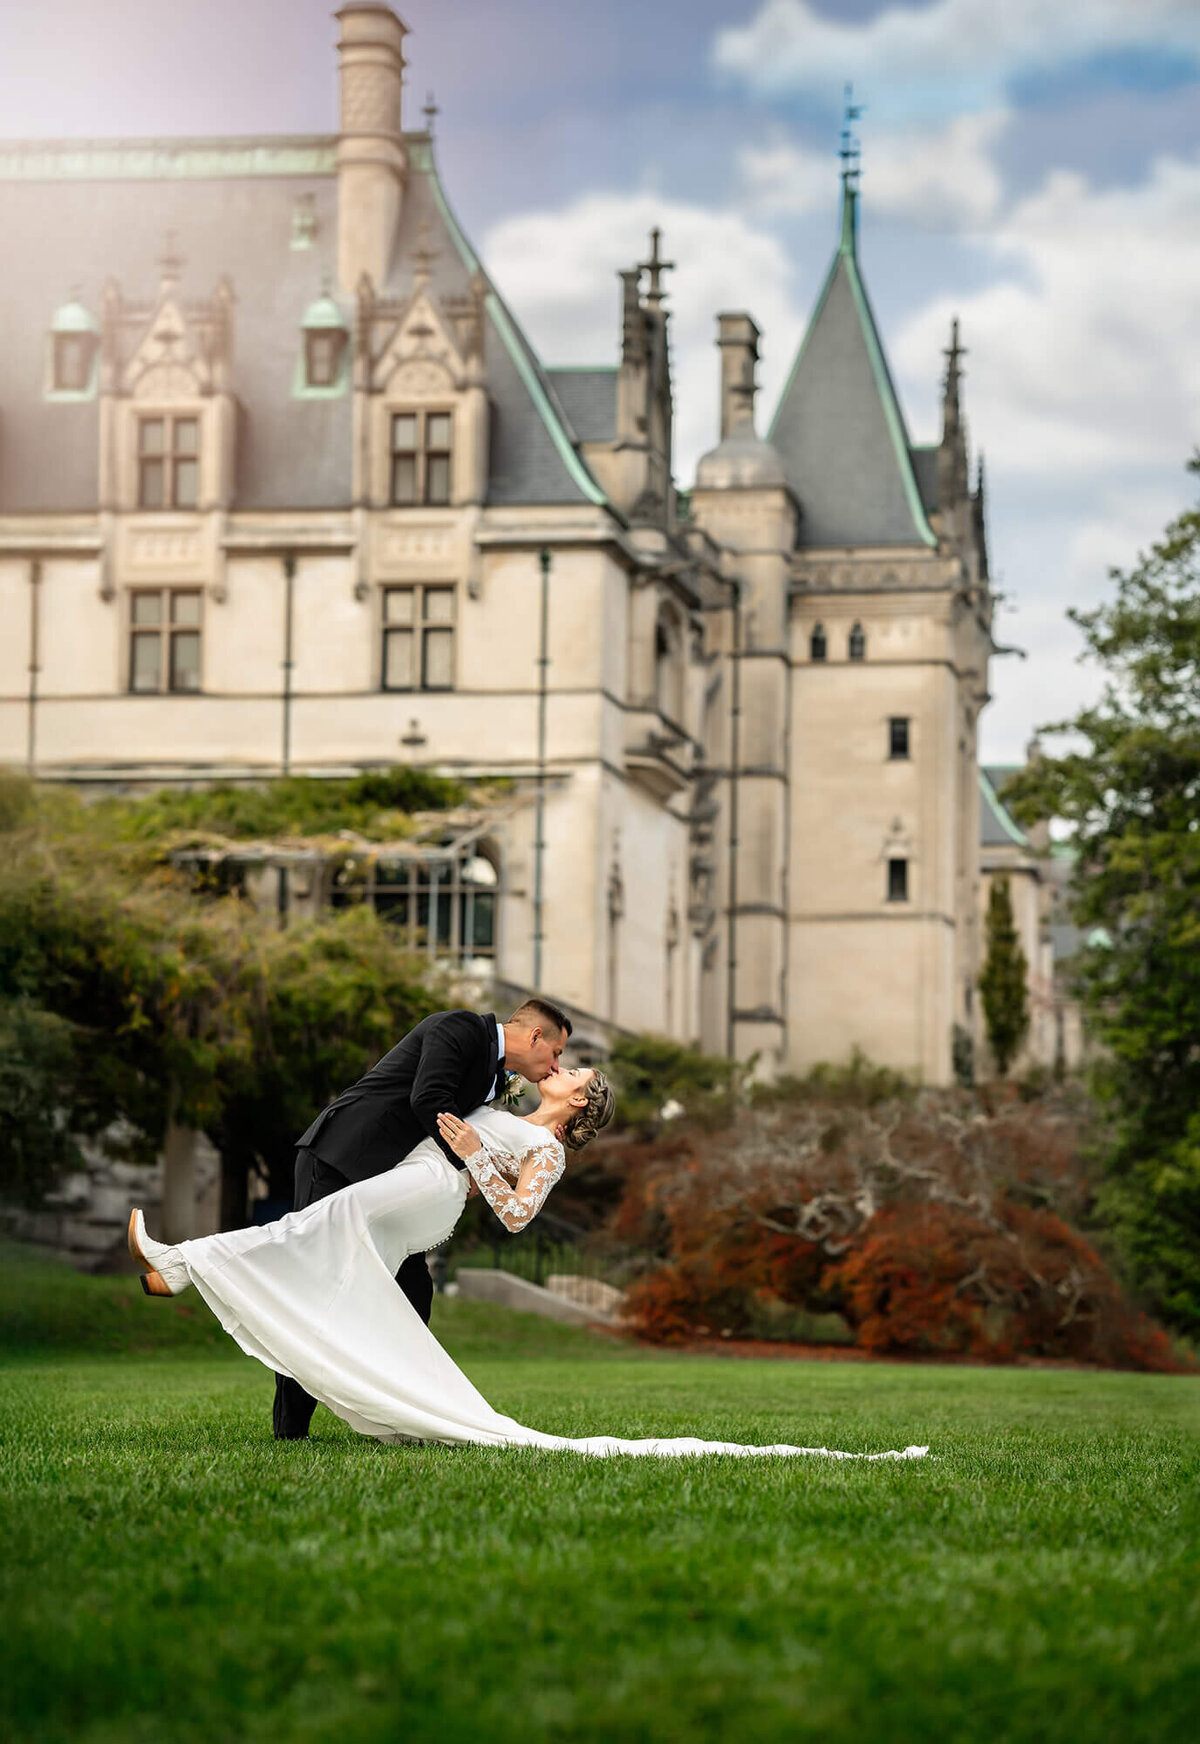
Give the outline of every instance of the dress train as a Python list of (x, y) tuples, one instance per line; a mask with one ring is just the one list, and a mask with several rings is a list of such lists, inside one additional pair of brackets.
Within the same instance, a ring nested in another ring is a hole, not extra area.
[[(873, 1455), (789, 1444), (751, 1445), (683, 1438), (561, 1437), (537, 1431), (495, 1411), (424, 1325), (393, 1279), (407, 1254), (427, 1251), (447, 1238), (461, 1215), (468, 1184), (432, 1140), (426, 1140), (395, 1168), (266, 1225), (184, 1242), (175, 1250), (198, 1291), (239, 1347), (277, 1373), (287, 1374), (358, 1432), (385, 1441), (539, 1448), (601, 1457), (721, 1454), (743, 1457), (814, 1455), (837, 1459), (888, 1460), (921, 1458), (928, 1450), (922, 1445)], [(520, 1165), (521, 1127), (531, 1143), (544, 1142), (545, 1134), (505, 1112), (486, 1109), (469, 1117), (485, 1139), (492, 1164), (504, 1156)]]

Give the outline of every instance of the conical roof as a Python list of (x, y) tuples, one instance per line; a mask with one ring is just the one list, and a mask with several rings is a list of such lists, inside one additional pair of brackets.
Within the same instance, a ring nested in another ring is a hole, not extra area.
[(857, 193), (850, 175), (844, 176), (841, 238), (811, 321), (779, 403), (769, 434), (803, 511), (802, 540), (808, 546), (936, 545), (919, 489), (906, 428), (857, 261)]

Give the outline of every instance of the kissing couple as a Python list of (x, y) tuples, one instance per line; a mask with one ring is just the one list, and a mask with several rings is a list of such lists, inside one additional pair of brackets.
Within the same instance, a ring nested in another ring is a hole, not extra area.
[[(464, 1009), (428, 1016), (318, 1116), (297, 1142), (295, 1209), (276, 1222), (169, 1245), (150, 1239), (140, 1208), (130, 1212), (129, 1246), (148, 1296), (173, 1296), (193, 1285), (241, 1348), (276, 1372), (274, 1428), (277, 1439), (303, 1439), (318, 1401), (361, 1433), (383, 1441), (537, 1447), (600, 1456), (726, 1453), (744, 1456), (813, 1454), (866, 1459), (920, 1457), (923, 1446), (885, 1454), (851, 1454), (780, 1444), (756, 1446), (682, 1438), (629, 1440), (610, 1436), (563, 1438), (524, 1426), (492, 1409), (429, 1331), (433, 1289), (424, 1254), (449, 1239), (474, 1183), (505, 1230), (516, 1235), (537, 1215), (568, 1163), (613, 1117), (616, 1102), (606, 1078), (594, 1068), (561, 1066), (572, 1023), (556, 1005), (537, 996), (524, 1002), (506, 1023)], [(510, 1070), (538, 1088), (539, 1107), (525, 1117), (491, 1105)]]

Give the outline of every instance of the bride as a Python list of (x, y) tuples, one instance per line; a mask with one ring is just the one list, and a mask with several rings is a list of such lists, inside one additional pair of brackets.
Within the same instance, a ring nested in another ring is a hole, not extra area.
[[(357, 1431), (387, 1442), (423, 1441), (568, 1450), (597, 1456), (726, 1453), (740, 1456), (822, 1454), (837, 1458), (916, 1458), (928, 1449), (910, 1446), (901, 1453), (853, 1454), (779, 1444), (751, 1446), (686, 1438), (627, 1440), (609, 1436), (563, 1438), (528, 1428), (494, 1410), (447, 1354), (394, 1283), (402, 1261), (445, 1242), (458, 1222), (469, 1190), (465, 1173), (454, 1168), (434, 1138), (425, 1138), (390, 1170), (349, 1186), (275, 1222), (171, 1245), (150, 1239), (141, 1210), (130, 1213), (129, 1246), (149, 1295), (174, 1295), (193, 1284), (241, 1348), (277, 1372), (289, 1375)], [(535, 1217), (566, 1167), (566, 1151), (579, 1152), (614, 1115), (613, 1091), (599, 1071), (561, 1068), (540, 1083), (540, 1108), (523, 1118), (501, 1109), (479, 1107), (466, 1122), (451, 1114), (439, 1115), (439, 1129), (504, 1227), (515, 1235)]]

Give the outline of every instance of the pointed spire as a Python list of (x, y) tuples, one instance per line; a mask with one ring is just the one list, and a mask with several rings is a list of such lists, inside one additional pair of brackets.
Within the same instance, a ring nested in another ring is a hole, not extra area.
[(944, 380), (943, 403), (943, 442), (958, 431), (961, 421), (960, 400), (961, 360), (966, 354), (960, 344), (958, 319), (956, 315), (952, 321), (950, 346), (944, 352), (947, 362)]
[(843, 123), (840, 136), (839, 157), (841, 161), (842, 200), (841, 229), (839, 252), (853, 256), (856, 252), (858, 184), (861, 173), (861, 147), (852, 125), (863, 115), (865, 106), (853, 104), (853, 84), (847, 83), (844, 89)]
[(958, 318), (952, 320), (950, 344), (945, 352), (946, 368), (943, 385), (943, 429), (938, 461), (938, 487), (939, 503), (944, 512), (970, 498), (970, 484), (966, 431), (961, 409), (962, 358), (967, 354), (960, 343)]

